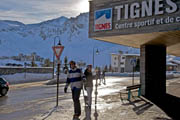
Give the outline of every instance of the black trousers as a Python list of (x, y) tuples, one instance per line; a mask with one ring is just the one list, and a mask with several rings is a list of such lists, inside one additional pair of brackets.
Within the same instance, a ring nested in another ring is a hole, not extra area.
[(75, 88), (77, 89), (73, 89), (72, 92), (72, 97), (74, 105), (74, 115), (80, 116), (81, 114), (81, 107), (79, 97), (80, 99), (81, 89)]

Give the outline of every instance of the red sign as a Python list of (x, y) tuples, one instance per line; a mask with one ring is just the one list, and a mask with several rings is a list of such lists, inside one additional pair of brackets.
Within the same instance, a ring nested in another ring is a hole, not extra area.
[(111, 23), (107, 23), (103, 24), (96, 24), (95, 27), (96, 30), (104, 30), (112, 28), (111, 27)]
[(59, 60), (59, 59), (64, 48), (64, 46), (53, 46), (52, 48), (57, 59)]

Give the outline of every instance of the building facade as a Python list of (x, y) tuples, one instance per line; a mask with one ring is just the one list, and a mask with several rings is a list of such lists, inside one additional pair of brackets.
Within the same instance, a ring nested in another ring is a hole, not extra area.
[(138, 70), (134, 68), (138, 67), (135, 65), (139, 65), (137, 64), (138, 60), (139, 62), (140, 56), (139, 54), (117, 54), (113, 53), (112, 55), (111, 53), (111, 62), (112, 70), (115, 72), (120, 72), (122, 73), (127, 72), (131, 72), (136, 71)]

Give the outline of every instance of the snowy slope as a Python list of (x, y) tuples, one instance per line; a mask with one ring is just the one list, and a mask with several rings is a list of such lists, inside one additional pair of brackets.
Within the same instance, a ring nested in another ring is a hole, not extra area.
[(93, 48), (97, 49), (101, 52), (97, 55), (95, 55), (95, 65), (103, 66), (110, 63), (110, 55), (112, 52), (116, 54), (119, 50), (124, 51), (129, 51), (129, 53), (139, 53), (139, 50), (128, 47), (122, 46), (100, 41), (93, 40), (88, 37), (88, 13), (83, 13), (76, 17), (72, 18), (61, 17), (51, 20), (47, 21), (37, 24), (30, 24), (26, 25), (22, 23), (14, 21), (0, 21), (0, 56), (16, 56), (20, 53), (27, 54), (34, 52), (43, 57), (52, 59), (53, 54), (52, 47), (54, 43), (54, 39), (58, 44), (58, 40), (56, 36), (60, 36), (61, 43), (65, 46), (65, 48), (61, 57), (64, 61), (64, 57), (67, 56), (69, 60), (73, 60), (77, 61), (81, 60), (86, 62), (88, 64), (92, 64), (92, 60)]

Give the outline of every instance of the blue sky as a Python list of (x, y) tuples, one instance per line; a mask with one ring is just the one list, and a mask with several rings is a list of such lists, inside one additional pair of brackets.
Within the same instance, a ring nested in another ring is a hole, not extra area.
[(88, 0), (0, 0), (0, 20), (13, 20), (22, 22), (26, 24), (36, 23), (48, 20), (62, 16), (70, 17), (74, 17), (80, 14), (81, 13), (90, 11), (89, 10), (89, 4)]

